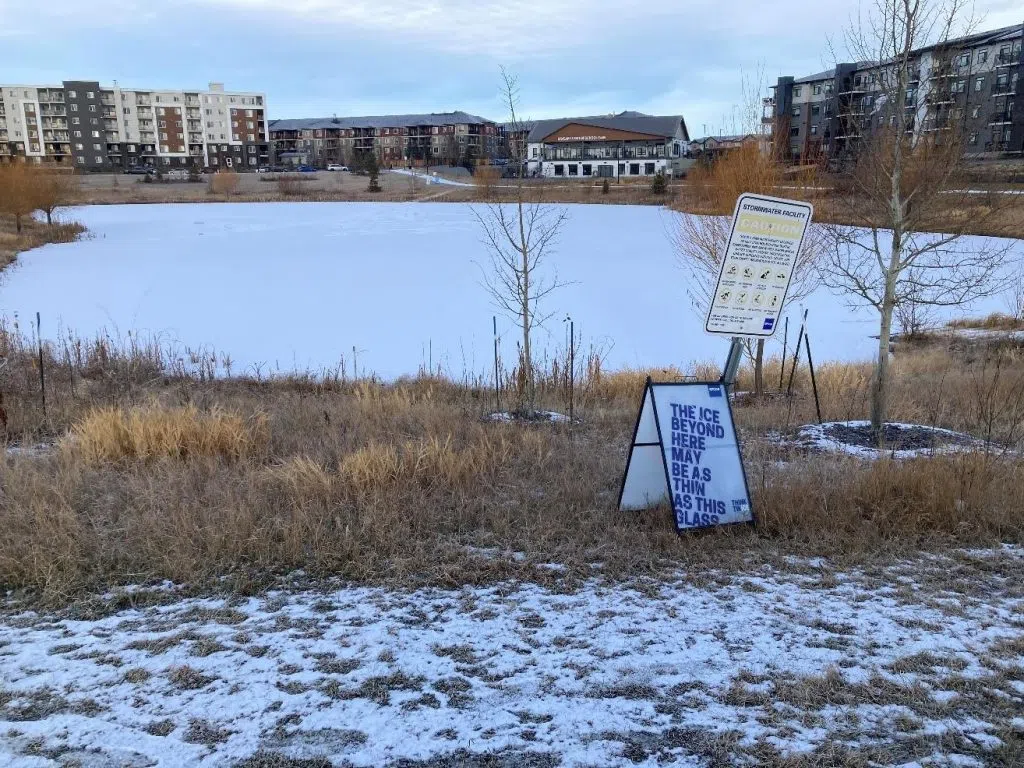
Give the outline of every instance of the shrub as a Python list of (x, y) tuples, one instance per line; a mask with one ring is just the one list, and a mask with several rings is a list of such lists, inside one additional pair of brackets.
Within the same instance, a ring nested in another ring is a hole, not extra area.
[(609, 194), (610, 188), (609, 179), (605, 178), (602, 183), (601, 190), (604, 195)]
[(72, 428), (70, 439), (64, 442), (63, 448), (89, 464), (98, 464), (126, 459), (148, 461), (163, 457), (182, 459), (203, 456), (238, 460), (259, 454), (265, 449), (269, 438), (266, 418), (260, 415), (248, 420), (237, 414), (216, 408), (204, 413), (191, 405), (181, 408), (165, 408), (152, 405), (127, 409), (109, 407), (94, 409)]
[(651, 193), (657, 195), (664, 195), (667, 191), (667, 184), (665, 174), (659, 171), (652, 179), (651, 184)]
[(276, 177), (277, 191), (283, 196), (295, 196), (301, 193), (300, 179), (297, 175), (291, 174), (287, 174)]
[(211, 178), (209, 184), (209, 191), (213, 194), (231, 195), (236, 191), (239, 184), (238, 174), (233, 171), (219, 170)]

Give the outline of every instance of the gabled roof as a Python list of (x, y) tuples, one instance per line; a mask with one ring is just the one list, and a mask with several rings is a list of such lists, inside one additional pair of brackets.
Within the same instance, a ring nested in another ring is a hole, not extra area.
[(682, 124), (684, 139), (688, 139), (684, 118), (680, 115), (668, 116), (653, 116), (633, 111), (626, 111), (613, 115), (551, 119), (536, 121), (528, 137), (529, 142), (541, 142), (546, 137), (571, 124), (577, 124), (599, 128), (644, 134), (668, 138), (674, 136)]
[(455, 112), (374, 116), (283, 119), (269, 121), (269, 130), (299, 130), (353, 128), (380, 128), (451, 125), (456, 124), (492, 124), (492, 120), (460, 111)]

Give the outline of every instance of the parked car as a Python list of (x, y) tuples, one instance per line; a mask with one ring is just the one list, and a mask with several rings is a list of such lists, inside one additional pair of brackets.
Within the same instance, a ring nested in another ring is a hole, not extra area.
[(269, 167), (263, 166), (265, 167), (260, 167), (256, 168), (256, 173), (267, 173), (271, 172), (272, 169)]
[(327, 166), (327, 170), (330, 171), (348, 172), (349, 170), (348, 166), (337, 164), (330, 164)]
[(155, 169), (150, 166), (131, 166), (124, 169), (123, 173), (130, 175), (155, 175)]
[(301, 173), (314, 173), (318, 170), (314, 167), (306, 165), (299, 165), (296, 170)]

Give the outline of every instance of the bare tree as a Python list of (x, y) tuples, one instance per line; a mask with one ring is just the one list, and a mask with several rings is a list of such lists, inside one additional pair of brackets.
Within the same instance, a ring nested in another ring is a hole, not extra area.
[(40, 208), (39, 181), (40, 171), (26, 162), (17, 160), (0, 168), (0, 213), (5, 213), (14, 217), (17, 232), (22, 233), (22, 219)]
[(70, 173), (50, 170), (43, 170), (38, 173), (35, 186), (37, 197), (37, 209), (45, 213), (48, 225), (53, 225), (53, 214), (60, 208), (66, 207), (72, 203), (78, 187), (76, 178)]
[[(892, 325), (897, 307), (913, 304), (935, 307), (959, 305), (998, 290), (999, 278), (1010, 248), (988, 239), (964, 241), (961, 235), (994, 219), (995, 206), (979, 203), (962, 182), (965, 110), (939, 108), (951, 91), (950, 75), (958, 72), (951, 38), (970, 24), (962, 0), (876, 0), (874, 7), (848, 34), (849, 51), (856, 60), (876, 62), (864, 76), (868, 93), (856, 100), (860, 109), (847, 109), (855, 116), (843, 133), (863, 137), (849, 149), (849, 163), (832, 220), (843, 220), (854, 226), (829, 226), (829, 257), (822, 276), (827, 284), (879, 312), (879, 341), (872, 392), (871, 425), (881, 441), (888, 410), (889, 362)], [(918, 104), (918, 80), (925, 98)]]
[[(541, 303), (554, 291), (563, 285), (554, 273), (544, 276), (543, 266), (568, 216), (567, 210), (535, 202), (526, 203), (522, 174), (517, 174), (513, 188), (514, 200), (511, 204), (489, 203), (483, 210), (473, 210), (484, 232), (484, 241), (490, 256), (490, 269), (484, 269), (484, 284), (498, 308), (520, 325), (522, 335), (520, 349), (520, 408), (527, 413), (534, 409), (536, 391), (531, 336), (534, 329), (544, 324), (554, 313), (544, 313)], [(502, 68), (502, 98), (509, 114), (509, 125), (514, 133), (519, 124), (518, 114), (519, 90), (517, 79)], [(511, 161), (518, 169), (524, 160), (522, 148), (513, 148)]]

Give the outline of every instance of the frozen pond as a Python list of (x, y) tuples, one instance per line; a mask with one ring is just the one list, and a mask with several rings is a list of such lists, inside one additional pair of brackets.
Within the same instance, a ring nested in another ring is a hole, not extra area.
[[(47, 339), (63, 334), (155, 337), (180, 349), (204, 349), (231, 356), (234, 372), (259, 368), (262, 372), (334, 369), (343, 358), (350, 373), (354, 348), (360, 370), (388, 377), (415, 372), (431, 360), (453, 376), (491, 370), (494, 304), (482, 285), (481, 267), (489, 263), (480, 228), (469, 205), (389, 203), (232, 204), (92, 206), (69, 213), (89, 227), (90, 238), (77, 243), (48, 246), (22, 255), (17, 265), (3, 274), (0, 305), (7, 320), (16, 315), (24, 328), (39, 310)], [(655, 366), (724, 359), (728, 342), (707, 336), (687, 294), (686, 275), (678, 265), (668, 236), (674, 213), (643, 206), (573, 205), (550, 263), (567, 285), (548, 298), (545, 308), (554, 314), (535, 344), (553, 354), (566, 344), (565, 316), (572, 316), (585, 347), (604, 351), (605, 367)], [(851, 310), (823, 289), (809, 299), (811, 337), (816, 360), (869, 358), (874, 350), (875, 313)], [(517, 334), (511, 320), (498, 315), (505, 364), (513, 363)], [(795, 336), (800, 308), (791, 307), (791, 334)], [(1001, 309), (997, 298), (975, 311)], [(781, 346), (781, 332), (768, 350), (774, 354)]]

